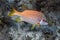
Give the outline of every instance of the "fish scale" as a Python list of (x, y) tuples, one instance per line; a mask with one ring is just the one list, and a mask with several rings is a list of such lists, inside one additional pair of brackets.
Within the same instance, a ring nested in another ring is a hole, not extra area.
[[(23, 22), (24, 21), (30, 23), (30, 24), (37, 24), (37, 23), (40, 24), (40, 21), (41, 21), (41, 23), (43, 23), (43, 24), (47, 22), (44, 22), (43, 20), (46, 20), (45, 15), (41, 11), (39, 12), (39, 11), (35, 11), (35, 10), (25, 10), (23, 12), (19, 12), (14, 9), (14, 13), (12, 13), (12, 15), (18, 15), (18, 16), (21, 16)], [(42, 21), (41, 21), (42, 20)]]
[(36, 22), (40, 22), (41, 19), (45, 19), (43, 14), (42, 13), (42, 12), (35, 11), (31, 10), (26, 10), (20, 14), (22, 15), (20, 16), (24, 16), (26, 18), (31, 19), (31, 21), (34, 20)]

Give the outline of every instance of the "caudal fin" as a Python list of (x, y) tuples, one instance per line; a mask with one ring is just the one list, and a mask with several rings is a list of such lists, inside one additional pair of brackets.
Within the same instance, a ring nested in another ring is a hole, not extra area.
[(15, 8), (12, 8), (11, 12), (7, 15), (10, 16), (18, 15), (22, 12), (18, 12)]

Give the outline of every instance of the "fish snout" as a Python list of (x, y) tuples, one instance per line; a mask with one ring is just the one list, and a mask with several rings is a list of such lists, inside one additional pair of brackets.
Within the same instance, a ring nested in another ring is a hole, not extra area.
[(42, 20), (40, 21), (40, 25), (48, 25), (48, 22), (46, 22)]

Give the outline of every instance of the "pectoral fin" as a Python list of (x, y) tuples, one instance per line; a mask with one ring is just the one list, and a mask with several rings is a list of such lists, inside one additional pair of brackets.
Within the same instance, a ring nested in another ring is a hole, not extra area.
[(40, 27), (41, 26), (40, 23), (35, 24), (38, 26), (36, 27)]
[(32, 25), (31, 29), (32, 31), (35, 27), (35, 25)]

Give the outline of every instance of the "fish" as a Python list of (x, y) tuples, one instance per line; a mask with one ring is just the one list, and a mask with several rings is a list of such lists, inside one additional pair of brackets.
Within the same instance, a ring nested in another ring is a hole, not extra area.
[(48, 23), (44, 14), (42, 13), (44, 12), (39, 11), (41, 12), (34, 10), (25, 10), (21, 12), (16, 10), (17, 9), (13, 9), (14, 11), (8, 15), (13, 16), (15, 15), (20, 16), (21, 20), (34, 25), (48, 25)]

